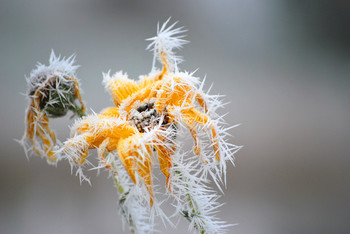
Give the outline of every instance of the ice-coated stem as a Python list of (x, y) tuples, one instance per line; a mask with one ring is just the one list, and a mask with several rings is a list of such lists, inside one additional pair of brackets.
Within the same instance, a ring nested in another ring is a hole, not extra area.
[[(186, 218), (191, 224), (194, 216), (201, 218), (201, 213), (198, 209), (198, 205), (195, 199), (191, 195), (189, 191), (189, 184), (185, 182), (184, 181), (183, 174), (180, 170), (176, 170), (175, 173), (179, 175), (179, 180), (185, 183), (185, 187), (186, 193), (185, 192), (186, 200), (191, 211), (185, 210), (180, 211), (180, 214), (185, 218)], [(204, 228), (201, 226), (194, 223), (194, 228), (200, 232), (202, 234), (206, 233), (205, 232)]]

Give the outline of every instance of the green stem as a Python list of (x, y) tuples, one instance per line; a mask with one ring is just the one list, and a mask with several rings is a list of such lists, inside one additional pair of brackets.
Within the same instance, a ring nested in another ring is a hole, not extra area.
[[(200, 217), (201, 214), (200, 213), (198, 210), (198, 206), (196, 202), (191, 196), (189, 192), (189, 186), (186, 182), (185, 185), (187, 193), (185, 195), (187, 198), (188, 204), (191, 210), (191, 212), (190, 212), (187, 210), (181, 211), (180, 213), (190, 222), (192, 222), (194, 216)], [(200, 226), (198, 227), (196, 223), (194, 226), (195, 230), (196, 228), (202, 234), (206, 233), (205, 232), (204, 228)], [(183, 181), (182, 172), (180, 171), (176, 171), (174, 172), (180, 175), (179, 179)], [(176, 166), (175, 164), (174, 166)]]
[[(135, 229), (133, 220), (131, 215), (126, 215), (128, 214), (127, 209), (124, 205), (125, 202), (129, 193), (129, 191), (127, 191), (119, 181), (117, 177), (117, 175), (113, 175), (115, 185), (116, 185), (119, 195), (120, 193), (119, 204), (123, 214), (129, 225), (131, 233), (135, 233), (136, 230)], [(112, 162), (111, 165), (114, 171), (117, 171), (117, 168), (114, 162)], [(108, 152), (105, 152), (105, 158), (108, 154)]]

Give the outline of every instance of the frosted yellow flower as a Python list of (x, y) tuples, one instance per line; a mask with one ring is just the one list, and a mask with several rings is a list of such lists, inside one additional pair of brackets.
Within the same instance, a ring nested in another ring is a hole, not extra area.
[[(185, 31), (181, 28), (174, 28), (175, 23), (167, 28), (167, 21), (158, 29), (157, 36), (149, 39), (153, 42), (147, 47), (153, 50), (154, 54), (153, 68), (151, 73), (140, 77), (138, 81), (129, 79), (126, 73), (118, 72), (112, 76), (108, 73), (104, 75), (103, 83), (112, 96), (115, 106), (105, 109), (99, 114), (93, 114), (76, 121), (71, 129), (72, 135), (65, 143), (60, 152), (66, 156), (74, 166), (78, 167), (78, 173), (86, 179), (82, 173), (82, 165), (86, 164), (86, 158), (90, 149), (97, 149), (100, 165), (110, 170), (115, 178), (121, 197), (119, 201), (123, 214), (130, 226), (142, 233), (153, 229), (145, 224), (148, 217), (153, 220), (152, 216), (147, 216), (146, 202), (152, 210), (155, 204), (158, 215), (164, 216), (158, 208), (159, 203), (155, 203), (155, 195), (152, 176), (152, 170), (157, 157), (160, 169), (165, 176), (167, 192), (174, 198), (177, 205), (177, 212), (190, 221), (192, 227), (202, 232), (219, 233), (226, 226), (213, 216), (213, 211), (218, 205), (216, 201), (218, 195), (213, 195), (213, 191), (207, 187), (207, 174), (211, 175), (217, 185), (225, 178), (226, 160), (233, 162), (233, 153), (240, 148), (226, 142), (227, 128), (222, 127), (223, 119), (215, 112), (217, 108), (222, 106), (218, 95), (210, 95), (202, 90), (205, 83), (191, 73), (179, 72), (178, 65), (182, 58), (175, 55), (173, 49), (181, 48), (186, 42), (181, 34)], [(189, 132), (194, 143), (193, 150), (196, 159), (186, 156), (189, 152), (184, 152), (183, 139), (177, 136), (185, 131)], [(156, 58), (162, 64), (162, 70), (155, 70)], [(132, 183), (127, 182), (127, 178), (123, 175), (123, 171), (127, 172)], [(147, 194), (142, 193), (144, 187)]]
[[(99, 115), (85, 118), (77, 123), (74, 128), (78, 136), (74, 137), (68, 141), (65, 147), (65, 152), (78, 151), (75, 157), (80, 157), (83, 164), (88, 149), (98, 148), (100, 159), (104, 160), (104, 150), (112, 151), (116, 150), (124, 166), (135, 183), (135, 173), (139, 173), (149, 187), (150, 194), (152, 194), (152, 186), (151, 172), (152, 162), (151, 157), (152, 149), (156, 149), (161, 170), (169, 181), (169, 169), (172, 165), (171, 158), (176, 146), (172, 138), (175, 137), (177, 125), (177, 115), (181, 114), (182, 121), (189, 129), (195, 142), (195, 152), (200, 156), (200, 149), (196, 124), (208, 127), (211, 132), (211, 139), (216, 158), (220, 161), (220, 153), (215, 125), (211, 123), (203, 95), (199, 92), (192, 77), (185, 73), (170, 73), (169, 68), (169, 58), (165, 52), (161, 51), (159, 56), (163, 66), (162, 72), (156, 72), (143, 77), (137, 82), (128, 78), (126, 74), (120, 72), (111, 77), (105, 73), (104, 82), (111, 94), (116, 107), (107, 108)], [(152, 140), (145, 139), (146, 133), (152, 133)], [(200, 104), (200, 109), (196, 108), (196, 104)], [(110, 164), (105, 166), (110, 169)]]

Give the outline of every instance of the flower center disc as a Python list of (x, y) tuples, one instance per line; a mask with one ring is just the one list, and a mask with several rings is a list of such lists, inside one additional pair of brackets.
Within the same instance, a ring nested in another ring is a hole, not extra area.
[(139, 132), (143, 133), (150, 130), (159, 125), (164, 127), (167, 128), (172, 124), (168, 122), (169, 118), (168, 114), (163, 114), (165, 113), (160, 114), (154, 107), (154, 102), (146, 101), (148, 102), (141, 103), (137, 105), (137, 107), (130, 112), (130, 120), (138, 130)]
[(158, 125), (161, 118), (161, 116), (156, 110), (154, 107), (154, 103), (152, 102), (146, 102), (140, 104), (135, 108), (137, 109), (133, 109), (130, 114), (130, 118), (131, 122), (135, 125), (139, 132), (143, 133), (153, 128), (157, 125)]

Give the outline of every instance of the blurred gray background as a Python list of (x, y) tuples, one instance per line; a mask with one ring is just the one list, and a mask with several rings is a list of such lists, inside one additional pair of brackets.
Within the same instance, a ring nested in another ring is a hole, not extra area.
[[(47, 64), (51, 48), (65, 56), (77, 53), (77, 63), (81, 65), (77, 73), (84, 91), (83, 97), (89, 108), (97, 112), (113, 103), (101, 84), (102, 72), (123, 70), (135, 78), (150, 71), (152, 63), (152, 54), (144, 50), (148, 43), (143, 39), (155, 36), (157, 21), (163, 22), (170, 16), (188, 29), (187, 38), (190, 42), (180, 53), (186, 60), (180, 68), (192, 71), (199, 67), (197, 75), (203, 77), (206, 73), (208, 86), (214, 82), (212, 93), (226, 94), (225, 100), (230, 102), (223, 112), (228, 111), (226, 119), (229, 123), (242, 125), (232, 130), (232, 143), (245, 146), (236, 156), (236, 167), (228, 166), (227, 189), (220, 201), (227, 203), (221, 209), (219, 217), (238, 226), (230, 228), (230, 233), (350, 233), (350, 91), (350, 3), (346, 0), (321, 1), (261, 0), (234, 0), (230, 1), (188, 0), (173, 1), (155, 0), (140, 1), (85, 0), (54, 0), (48, 1), (0, 0), (0, 203), (0, 233), (122, 233), (122, 228), (112, 180), (106, 178), (107, 172), (96, 177), (96, 172), (90, 172), (93, 186), (83, 183), (80, 187), (78, 178), (70, 174), (68, 163), (61, 163), (56, 167), (47, 165), (46, 161), (34, 156), (28, 162), (22, 148), (13, 140), (21, 138), (24, 130), (24, 112), (27, 102), (22, 94), (27, 90), (24, 74), (28, 75), (38, 61)], [(60, 139), (64, 140), (69, 134), (68, 124), (72, 122), (68, 117), (52, 122)], [(158, 225), (161, 233), (186, 233), (188, 224), (184, 219), (176, 230)]]

